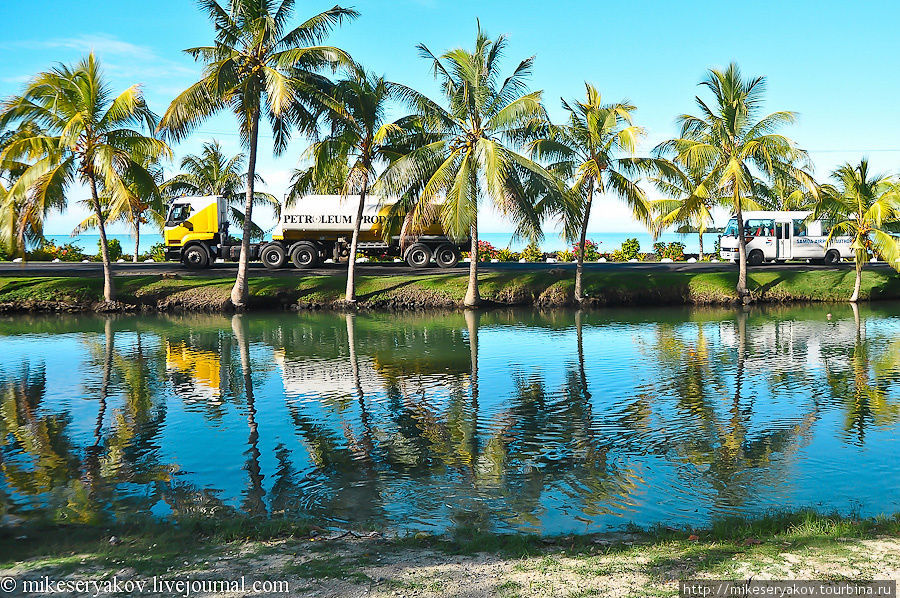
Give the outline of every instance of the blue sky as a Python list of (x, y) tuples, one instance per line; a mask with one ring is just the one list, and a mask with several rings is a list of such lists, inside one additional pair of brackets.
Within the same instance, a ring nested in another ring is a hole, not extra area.
[[(856, 6), (837, 1), (753, 2), (742, 3), (668, 2), (619, 3), (573, 0), (538, 2), (507, 0), (358, 0), (346, 3), (361, 12), (360, 18), (338, 29), (328, 41), (344, 48), (370, 69), (438, 97), (425, 60), (419, 58), (414, 46), (421, 41), (437, 52), (473, 42), (476, 16), (490, 35), (507, 34), (509, 41), (506, 64), (509, 70), (523, 57), (537, 55), (531, 87), (542, 90), (552, 117), (560, 119), (559, 97), (581, 96), (585, 79), (595, 84), (609, 101), (627, 98), (637, 106), (636, 122), (648, 130), (643, 149), (675, 134), (675, 116), (692, 111), (698, 83), (706, 69), (736, 60), (746, 74), (768, 76), (767, 110), (795, 110), (800, 122), (784, 131), (810, 152), (820, 179), (842, 161), (855, 161), (866, 154), (879, 170), (896, 171), (900, 160), (900, 114), (898, 110), (900, 50), (895, 31), (900, 5), (889, 2), (870, 2)], [(151, 107), (161, 115), (174, 95), (198, 78), (200, 67), (181, 50), (210, 42), (213, 28), (191, 0), (52, 1), (36, 0), (26, 2), (0, 1), (0, 19), (5, 24), (0, 39), (0, 97), (17, 92), (30, 75), (58, 61), (71, 62), (93, 49), (102, 61), (116, 91), (141, 82)], [(271, 156), (269, 136), (262, 136), (259, 169), (271, 192), (281, 196), (307, 140), (297, 137), (281, 158)], [(239, 151), (233, 120), (227, 115), (208, 120), (190, 139), (173, 148), (178, 159), (212, 137), (218, 139), (231, 151)], [(610, 231), (640, 230), (614, 198), (606, 198), (596, 210), (590, 229)], [(52, 233), (68, 233), (82, 215), (77, 208), (51, 218), (46, 228)], [(481, 215), (483, 231), (503, 231), (510, 226), (487, 207)], [(296, 21), (329, 7), (335, 2), (300, 1)], [(75, 188), (71, 199), (81, 199), (83, 191)]]

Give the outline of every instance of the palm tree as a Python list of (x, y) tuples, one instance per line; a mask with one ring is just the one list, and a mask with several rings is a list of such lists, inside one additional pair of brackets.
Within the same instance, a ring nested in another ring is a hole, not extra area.
[(853, 239), (850, 247), (855, 250), (855, 262), (856, 276), (854, 290), (849, 302), (856, 302), (859, 298), (863, 265), (874, 256), (884, 260), (894, 268), (900, 270), (900, 249), (896, 238), (889, 233), (885, 225), (896, 222), (900, 217), (900, 188), (893, 177), (869, 172), (868, 160), (862, 159), (857, 166), (845, 163), (833, 172), (832, 176), (837, 182), (836, 186), (825, 185), (813, 218), (827, 217), (835, 220), (825, 245), (830, 244), (834, 236), (849, 236)]
[[(783, 125), (794, 122), (794, 112), (778, 111), (759, 118), (766, 83), (764, 76), (744, 80), (737, 65), (732, 62), (725, 70), (711, 69), (700, 85), (707, 88), (713, 95), (713, 102), (711, 106), (698, 96), (695, 101), (701, 112), (700, 117), (687, 114), (678, 117), (681, 124), (681, 137), (662, 144), (660, 150), (673, 152), (678, 160), (691, 169), (709, 169), (712, 173), (717, 185), (727, 197), (738, 221), (739, 231), (743, 225), (742, 204), (754, 196), (760, 180), (771, 180), (778, 173), (790, 175), (812, 189), (813, 185), (794, 164), (806, 159), (806, 154), (788, 138), (775, 132)], [(739, 276), (737, 286), (738, 295), (744, 301), (750, 300), (747, 288), (746, 242), (743, 235), (739, 235)]]
[(372, 184), (377, 180), (376, 166), (386, 164), (399, 156), (392, 142), (402, 130), (402, 121), (390, 122), (386, 121), (386, 113), (393, 95), (392, 84), (381, 77), (355, 69), (352, 76), (336, 83), (330, 93), (338, 108), (325, 111), (324, 117), (330, 128), (328, 135), (311, 146), (305, 154), (313, 162), (309, 168), (295, 172), (287, 201), (295, 201), (307, 193), (340, 182), (340, 195), (359, 194), (357, 212), (349, 251), (345, 300), (349, 304), (355, 303), (355, 265), (358, 240), (366, 196)]
[[(163, 178), (163, 169), (158, 159), (149, 157), (137, 160), (150, 176), (149, 180), (126, 180), (130, 194), (127, 201), (122, 205), (114, 206), (111, 198), (104, 196), (100, 198), (103, 208), (103, 222), (108, 223), (114, 221), (125, 222), (131, 230), (135, 241), (135, 248), (132, 260), (134, 264), (139, 261), (140, 233), (142, 224), (152, 223), (158, 230), (162, 230), (165, 220), (166, 203), (160, 189)], [(99, 220), (96, 215), (91, 215), (83, 220), (72, 232), (73, 237), (87, 230), (98, 227)]]
[[(229, 157), (225, 154), (220, 143), (214, 140), (203, 144), (200, 154), (185, 156), (179, 165), (183, 171), (162, 184), (161, 189), (166, 197), (175, 197), (187, 195), (212, 195), (225, 197), (230, 206), (230, 220), (241, 227), (245, 220), (243, 212), (236, 207), (244, 199), (248, 176), (245, 167), (246, 155), (242, 153)], [(276, 197), (268, 193), (254, 191), (254, 202), (263, 201), (269, 203), (275, 212), (276, 216), (280, 216), (281, 204)], [(262, 238), (264, 231), (251, 222), (251, 238)], [(255, 175), (255, 182), (265, 183), (261, 176)]]
[[(15, 184), (31, 164), (17, 160), (0, 159), (0, 182), (0, 197), (0, 247), (8, 256), (18, 255), (24, 258), (27, 243), (35, 243), (43, 239), (43, 225), (45, 217), (53, 210), (64, 210), (66, 201), (62, 197), (49, 204), (39, 205), (28, 201), (26, 190)], [(13, 142), (22, 139), (45, 133), (32, 123), (23, 123), (19, 127), (4, 132), (0, 137), (0, 154)]]
[(326, 79), (317, 73), (323, 67), (351, 63), (348, 55), (337, 48), (318, 45), (332, 29), (346, 19), (356, 18), (357, 12), (337, 6), (318, 14), (293, 28), (286, 29), (296, 0), (281, 0), (276, 7), (272, 0), (230, 0), (227, 10), (214, 0), (201, 0), (201, 6), (215, 26), (215, 45), (188, 49), (187, 53), (205, 62), (203, 78), (175, 98), (162, 118), (159, 128), (180, 141), (211, 114), (227, 108), (234, 114), (239, 124), (241, 139), (249, 151), (242, 242), (237, 276), (230, 300), (239, 309), (246, 305), (248, 298), (247, 273), (256, 170), (260, 117), (267, 116), (274, 134), (274, 153), (279, 154), (285, 149), (293, 125), (310, 134), (315, 130), (316, 117), (308, 108)]
[(98, 62), (92, 53), (73, 67), (59, 65), (36, 76), (21, 95), (7, 100), (0, 111), (0, 128), (14, 122), (32, 123), (46, 130), (45, 134), (27, 135), (9, 144), (0, 155), (0, 161), (23, 160), (30, 165), (11, 188), (10, 194), (27, 194), (27, 202), (43, 210), (44, 206), (65, 204), (65, 190), (77, 179), (89, 187), (92, 207), (98, 220), (104, 276), (104, 299), (112, 302), (114, 295), (101, 197), (109, 197), (109, 209), (115, 211), (133, 199), (128, 182), (139, 182), (146, 186), (152, 186), (152, 176), (139, 161), (142, 157), (157, 158), (171, 154), (166, 144), (133, 128), (142, 126), (151, 132), (156, 124), (155, 116), (144, 100), (139, 86), (134, 85), (113, 99)]
[(655, 235), (672, 226), (683, 225), (693, 226), (697, 231), (699, 239), (699, 259), (704, 260), (703, 235), (713, 222), (712, 209), (721, 202), (717, 182), (713, 177), (711, 169), (691, 168), (684, 164), (663, 158), (652, 160), (653, 175), (649, 179), (660, 192), (664, 193), (667, 197), (652, 202), (652, 210), (656, 215), (652, 224), (652, 229)]
[(595, 193), (612, 193), (626, 202), (637, 220), (649, 225), (652, 218), (649, 205), (644, 192), (629, 175), (636, 170), (638, 164), (633, 157), (637, 140), (643, 131), (632, 123), (632, 113), (636, 108), (627, 102), (603, 104), (601, 95), (593, 85), (585, 83), (586, 97), (585, 101), (561, 102), (568, 115), (566, 124), (548, 126), (548, 135), (532, 144), (532, 154), (551, 163), (550, 170), (571, 183), (570, 194), (570, 209), (561, 211), (570, 238), (577, 230), (578, 248), (575, 285), (575, 298), (578, 303), (584, 301), (582, 281), (585, 241)]
[[(472, 308), (480, 303), (477, 278), (478, 204), (486, 197), (504, 214), (511, 217), (518, 227), (518, 234), (540, 237), (539, 217), (528, 185), (529, 179), (545, 182), (549, 190), (552, 178), (549, 172), (511, 147), (530, 123), (546, 120), (540, 92), (526, 93), (525, 80), (532, 69), (533, 57), (521, 61), (511, 75), (501, 81), (499, 59), (506, 47), (506, 37), (489, 40), (479, 23), (474, 50), (452, 49), (438, 57), (422, 43), (418, 47), (422, 56), (431, 61), (433, 74), (439, 82), (447, 103), (446, 108), (409, 87), (396, 85), (398, 97), (408, 102), (417, 112), (428, 132), (438, 138), (395, 160), (383, 173), (376, 188), (385, 195), (404, 196), (412, 188), (421, 185), (412, 204), (409, 217), (411, 232), (419, 231), (438, 218), (450, 238), (461, 239), (470, 236), (471, 256), (468, 285), (463, 304)], [(436, 202), (443, 195), (443, 203)]]

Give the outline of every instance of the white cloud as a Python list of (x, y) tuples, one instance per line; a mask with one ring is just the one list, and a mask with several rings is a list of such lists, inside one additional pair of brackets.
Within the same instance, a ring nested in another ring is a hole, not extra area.
[[(0, 42), (0, 50), (70, 50), (79, 54), (94, 52), (100, 59), (104, 67), (110, 75), (119, 78), (127, 78), (132, 81), (165, 80), (171, 85), (173, 77), (187, 79), (196, 77), (200, 71), (200, 67), (191, 68), (182, 63), (159, 56), (153, 48), (128, 42), (109, 35), (101, 34), (84, 34), (79, 36), (36, 40), (21, 40)], [(8, 82), (26, 82), (30, 75), (4, 78)]]

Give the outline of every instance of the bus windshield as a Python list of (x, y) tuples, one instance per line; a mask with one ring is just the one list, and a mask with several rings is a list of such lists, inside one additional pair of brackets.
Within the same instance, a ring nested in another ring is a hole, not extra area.
[(724, 232), (724, 236), (737, 237), (737, 221), (735, 217), (729, 220)]

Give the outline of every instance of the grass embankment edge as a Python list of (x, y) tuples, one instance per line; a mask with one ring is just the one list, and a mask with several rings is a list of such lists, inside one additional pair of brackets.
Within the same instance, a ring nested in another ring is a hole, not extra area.
[[(710, 527), (698, 529), (658, 526), (647, 529), (633, 527), (606, 533), (544, 537), (526, 534), (500, 534), (465, 528), (443, 535), (422, 534), (386, 537), (381, 534), (322, 529), (309, 524), (275, 519), (185, 519), (167, 522), (150, 520), (110, 525), (59, 525), (32, 523), (0, 529), (0, 569), (4, 574), (109, 577), (122, 574), (199, 576), (229, 573), (296, 579), (316, 593), (325, 582), (360, 584), (390, 592), (399, 588), (427, 590), (427, 582), (463, 563), (503, 563), (506, 579), (487, 580), (497, 589), (518, 584), (516, 572), (529, 576), (564, 571), (567, 583), (634, 573), (644, 590), (668, 584), (667, 596), (676, 580), (708, 576), (734, 576), (767, 569), (790, 577), (789, 570), (778, 569), (775, 564), (854, 563), (869, 575), (882, 573), (878, 559), (867, 561), (864, 554), (876, 542), (894, 551), (900, 540), (900, 515), (866, 518), (801, 510), (746, 518), (733, 517), (715, 521)], [(813, 578), (841, 579), (841, 574), (826, 569)]]
[[(213, 312), (230, 311), (230, 292), (233, 281), (230, 277), (181, 275), (174, 276), (121, 276), (116, 279), (118, 301), (112, 305), (102, 302), (102, 280), (91, 277), (0, 277), (0, 311), (204, 311)], [(736, 303), (737, 271), (697, 272), (635, 271), (610, 271), (588, 270), (583, 277), (589, 306), (631, 305), (726, 305)], [(454, 272), (434, 274), (362, 276), (358, 282), (358, 309), (411, 310), (459, 308), (467, 284), (466, 274)], [(844, 302), (851, 295), (854, 279), (853, 270), (793, 270), (766, 268), (749, 272), (748, 286), (755, 301), (764, 303), (807, 302)], [(480, 290), (485, 306), (517, 306), (562, 307), (574, 304), (574, 279), (571, 270), (489, 271), (480, 274)], [(250, 279), (250, 309), (343, 309), (344, 274), (325, 275), (255, 276)], [(892, 271), (881, 269), (864, 271), (861, 298), (865, 300), (900, 299), (900, 277)]]

